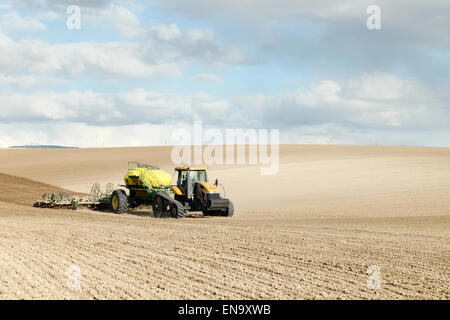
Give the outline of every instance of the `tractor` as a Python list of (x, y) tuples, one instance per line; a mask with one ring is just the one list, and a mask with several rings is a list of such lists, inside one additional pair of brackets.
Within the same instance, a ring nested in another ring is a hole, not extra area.
[(128, 171), (124, 178), (125, 184), (121, 186), (123, 188), (114, 190), (111, 196), (111, 208), (116, 213), (122, 213), (126, 212), (128, 208), (135, 208), (141, 205), (152, 205), (153, 213), (155, 217), (167, 218), (171, 217), (176, 218), (180, 218), (184, 217), (185, 213), (193, 211), (200, 211), (206, 216), (222, 216), (231, 217), (234, 213), (234, 207), (232, 202), (228, 199), (221, 197), (217, 179), (214, 184), (208, 184), (207, 168), (185, 167), (178, 167), (174, 169), (177, 174), (177, 181), (176, 185), (172, 185), (172, 176), (166, 172), (162, 171), (156, 166), (138, 162), (130, 162), (128, 166)]

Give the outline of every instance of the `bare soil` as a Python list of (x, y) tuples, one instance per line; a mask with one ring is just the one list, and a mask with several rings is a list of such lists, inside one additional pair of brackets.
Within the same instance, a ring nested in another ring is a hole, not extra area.
[[(180, 220), (153, 218), (150, 208), (144, 208), (121, 215), (84, 209), (78, 211), (35, 208), (31, 205), (46, 191), (73, 190), (87, 193), (93, 182), (121, 182), (129, 160), (140, 160), (159, 165), (170, 173), (174, 166), (170, 160), (170, 147), (51, 150), (0, 150), (0, 298), (7, 299), (199, 299), (203, 298), (222, 299), (450, 299), (450, 148), (328, 146), (280, 146), (280, 172), (273, 176), (260, 176), (259, 167), (247, 165), (234, 166), (218, 165), (210, 167), (210, 179), (218, 178), (235, 204), (236, 214), (234, 218), (209, 217), (193, 214)], [(81, 269), (81, 290), (71, 290), (67, 285), (67, 270), (73, 263)], [(372, 265), (380, 266), (381, 289), (369, 289), (367, 268)]]

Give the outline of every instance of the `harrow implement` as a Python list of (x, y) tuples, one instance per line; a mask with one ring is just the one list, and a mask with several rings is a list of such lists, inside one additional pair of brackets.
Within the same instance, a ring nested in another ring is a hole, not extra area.
[(113, 183), (108, 183), (105, 188), (104, 192), (98, 183), (94, 183), (91, 188), (90, 194), (86, 196), (73, 196), (66, 192), (54, 193), (56, 192), (45, 192), (42, 197), (42, 199), (35, 202), (33, 207), (50, 208), (63, 208), (75, 210), (79, 207), (83, 206), (91, 208), (106, 208), (110, 206), (111, 198), (114, 187)]

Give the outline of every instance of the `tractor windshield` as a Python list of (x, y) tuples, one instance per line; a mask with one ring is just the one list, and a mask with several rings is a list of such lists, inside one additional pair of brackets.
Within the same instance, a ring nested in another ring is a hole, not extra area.
[[(195, 183), (200, 182), (207, 182), (207, 178), (206, 171), (198, 170), (191, 170), (193, 171), (179, 171), (178, 177), (177, 184), (182, 190), (185, 194), (191, 193), (194, 189)], [(187, 176), (188, 172), (189, 172), (189, 191), (188, 189), (187, 181), (188, 182)]]
[(206, 172), (204, 171), (190, 171), (190, 180), (193, 182), (207, 182), (206, 176)]

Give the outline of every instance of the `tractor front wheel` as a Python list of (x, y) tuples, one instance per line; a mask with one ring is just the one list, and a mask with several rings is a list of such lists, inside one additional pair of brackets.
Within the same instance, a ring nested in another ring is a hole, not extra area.
[(126, 211), (128, 207), (128, 198), (124, 190), (120, 189), (116, 189), (112, 194), (111, 199), (111, 205), (112, 209), (115, 213), (120, 214), (126, 212)]

